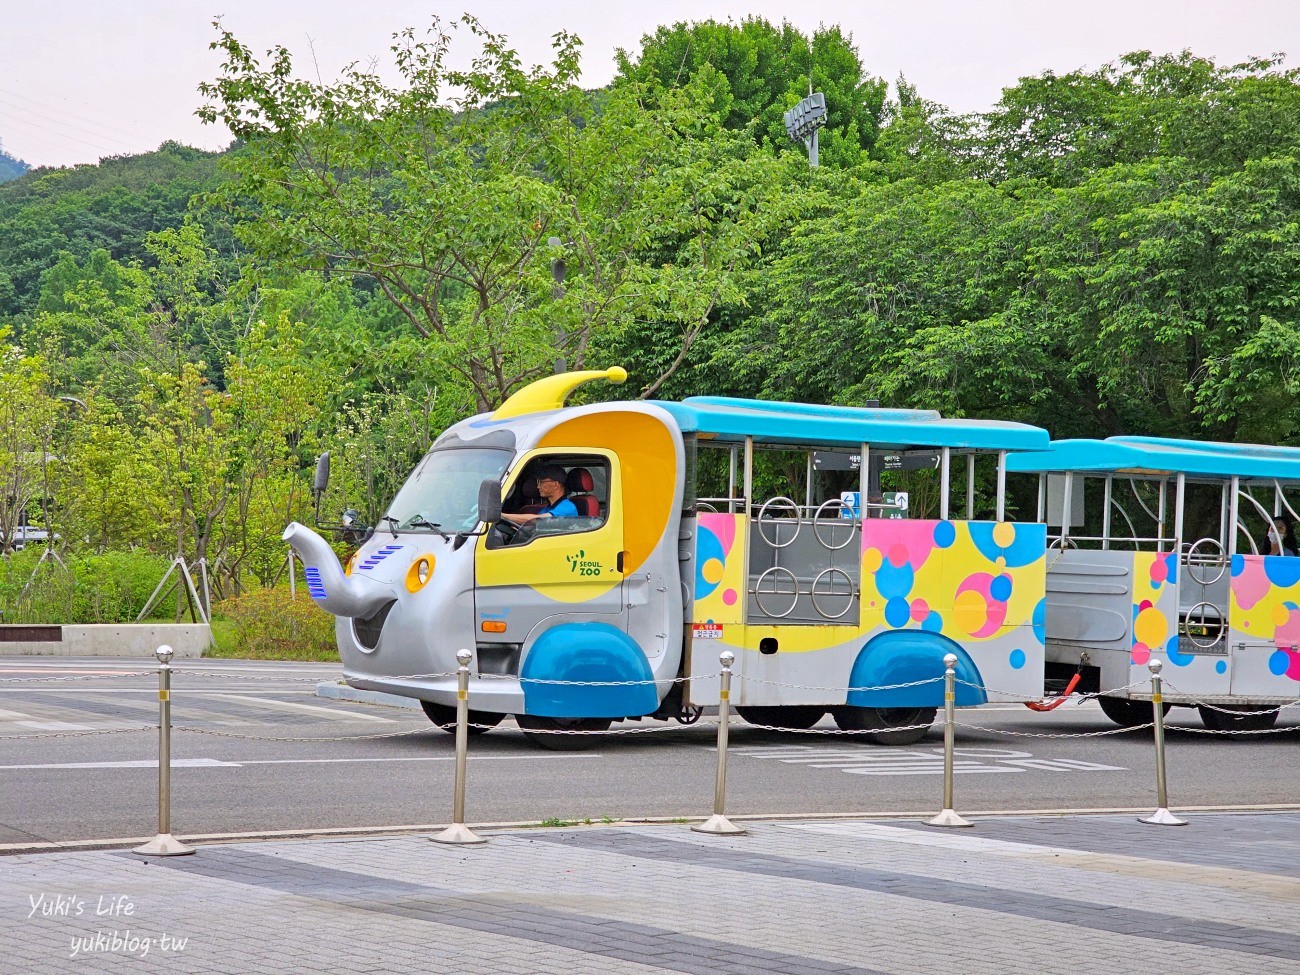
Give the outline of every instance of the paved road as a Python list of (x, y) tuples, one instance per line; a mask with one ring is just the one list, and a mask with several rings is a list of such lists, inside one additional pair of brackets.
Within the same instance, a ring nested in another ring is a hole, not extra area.
[(146, 862), (124, 851), (78, 851), (7, 857), (0, 872), (0, 935), (6, 972), (40, 975), (77, 971), (222, 975), (423, 972), (457, 975), (899, 975), (1295, 975), (1300, 957), (1300, 814), (1202, 815), (1183, 827), (1145, 827), (1130, 816), (988, 819), (970, 830), (935, 830), (913, 824), (855, 821), (759, 822), (740, 837), (703, 836), (677, 824), (497, 832), (481, 847), (443, 847), (418, 836), (208, 846), (191, 856)]
[[(338, 676), (337, 665), (181, 661), (174, 684), (174, 832), (185, 835), (355, 827), (392, 827), (446, 822), (451, 812), (453, 737), (431, 727), (419, 712), (316, 698), (316, 682)], [(148, 729), (156, 714), (156, 678), (111, 676), (141, 668), (120, 661), (17, 659), (0, 661), (0, 846), (56, 841), (150, 836), (156, 829), (156, 734)], [(715, 758), (713, 729), (633, 722), (622, 726), (635, 733), (601, 739), (592, 752), (558, 753), (535, 750), (510, 722), (471, 743), (468, 817), (472, 823), (702, 816), (711, 811)], [(1017, 706), (960, 712), (957, 806), (960, 811), (1154, 809), (1153, 755), (1149, 735), (1060, 738), (1016, 737), (1025, 734), (1076, 734), (1113, 729), (1093, 704), (1037, 715)], [(727, 811), (740, 816), (917, 813), (936, 811), (941, 799), (941, 734), (909, 748), (883, 748), (833, 734), (803, 735), (767, 732), (735, 723)], [(1177, 808), (1300, 804), (1300, 711), (1299, 707), (1284, 713), (1284, 733), (1230, 741), (1203, 735), (1194, 711), (1172, 711), (1168, 753), (1171, 805)]]

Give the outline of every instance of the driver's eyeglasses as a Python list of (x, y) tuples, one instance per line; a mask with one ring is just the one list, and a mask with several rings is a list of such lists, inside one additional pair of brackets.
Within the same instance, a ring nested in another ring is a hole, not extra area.
[(560, 482), (553, 478), (549, 478), (545, 477), (543, 478), (539, 478), (537, 482), (539, 486), (544, 483), (550, 483), (559, 484)]

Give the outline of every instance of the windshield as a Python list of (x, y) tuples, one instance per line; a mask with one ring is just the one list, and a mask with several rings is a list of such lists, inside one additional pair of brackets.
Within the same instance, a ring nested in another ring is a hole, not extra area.
[(478, 448), (452, 448), (432, 451), (424, 458), (398, 493), (389, 509), (385, 524), (400, 529), (423, 531), (443, 530), (448, 532), (471, 531), (478, 523), (478, 494), (480, 483), (487, 478), (500, 479), (512, 456), (509, 450)]

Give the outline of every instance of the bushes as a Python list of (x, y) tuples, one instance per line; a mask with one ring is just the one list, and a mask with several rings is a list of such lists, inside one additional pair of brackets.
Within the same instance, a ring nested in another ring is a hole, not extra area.
[[(6, 623), (84, 624), (133, 622), (166, 572), (170, 562), (168, 558), (140, 552), (111, 552), (64, 557), (66, 568), (50, 558), (37, 567), (42, 553), (40, 549), (30, 548), (0, 558), (0, 610)], [(174, 596), (166, 605), (174, 607)]]
[[(0, 557), (0, 622), (59, 624), (126, 623), (134, 621), (170, 566), (171, 559), (138, 551), (64, 556), (66, 568), (49, 558), (37, 567), (43, 550), (28, 549)], [(333, 617), (316, 607), (304, 592), (292, 600), (286, 587), (256, 590), (214, 605), (213, 631), (217, 646), (209, 653), (224, 657), (337, 661)], [(175, 620), (175, 590), (150, 617), (157, 620)]]
[(215, 628), (219, 636), (215, 655), (256, 659), (338, 660), (334, 637), (334, 617), (318, 608), (303, 594), (292, 600), (286, 587), (254, 590), (242, 596), (224, 601), (214, 608)]

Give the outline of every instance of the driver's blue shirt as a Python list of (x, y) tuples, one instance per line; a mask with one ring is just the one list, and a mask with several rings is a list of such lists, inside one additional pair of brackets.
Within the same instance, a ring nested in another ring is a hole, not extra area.
[(578, 511), (575, 504), (568, 497), (563, 497), (555, 502), (542, 508), (538, 513), (540, 515), (549, 515), (553, 517), (578, 517)]

